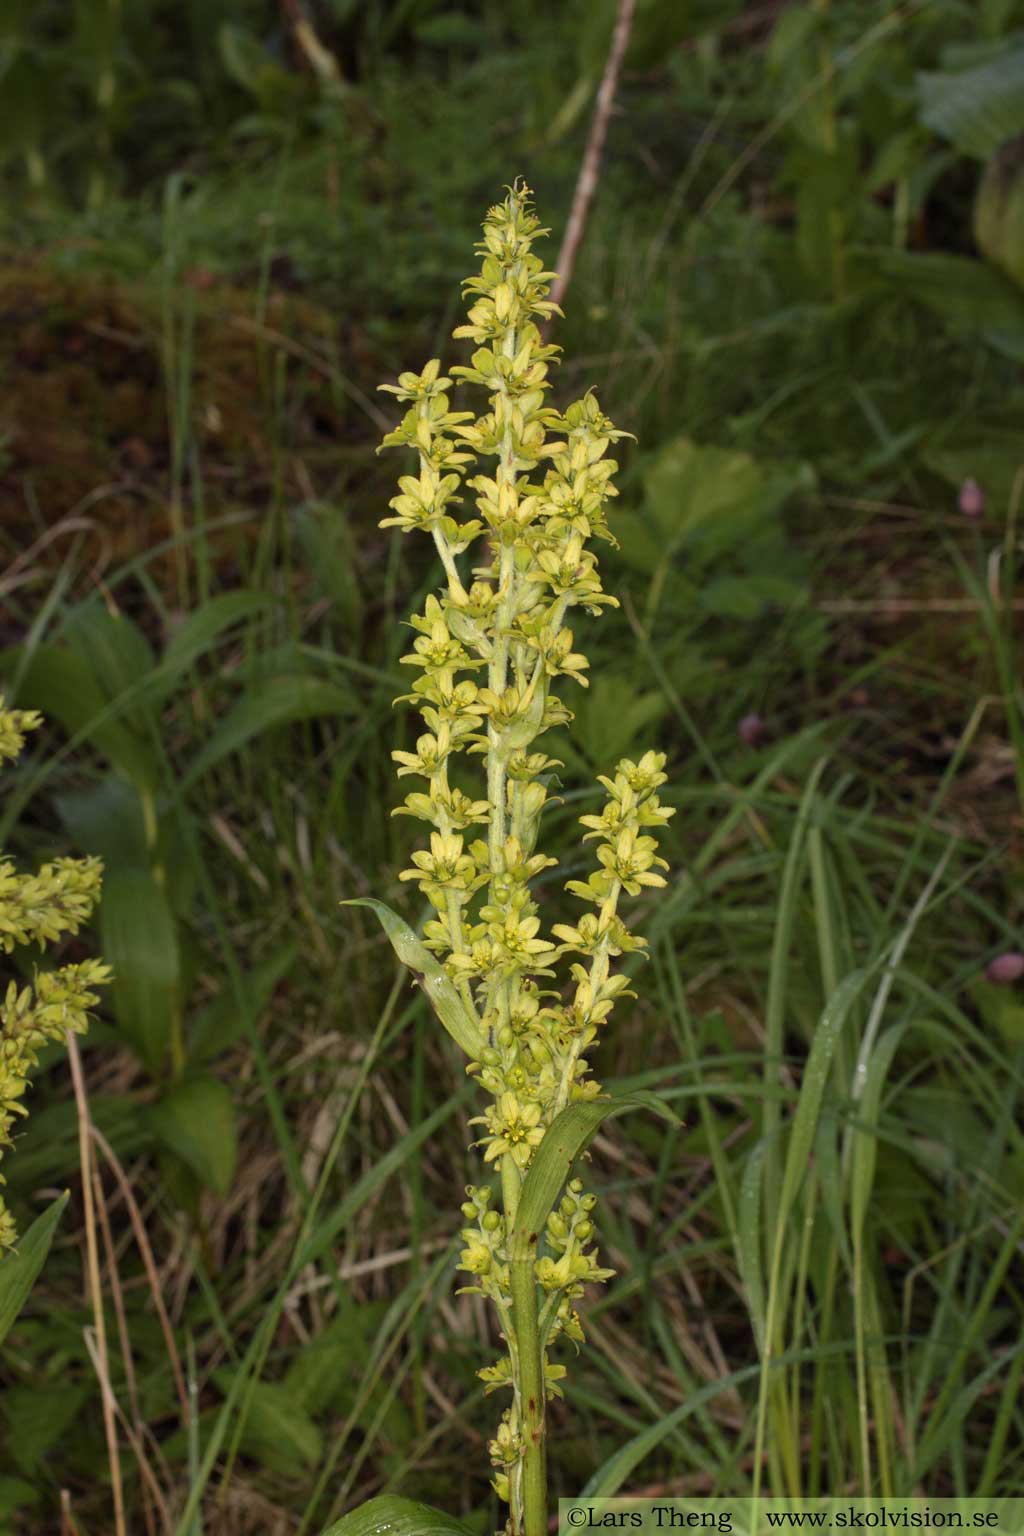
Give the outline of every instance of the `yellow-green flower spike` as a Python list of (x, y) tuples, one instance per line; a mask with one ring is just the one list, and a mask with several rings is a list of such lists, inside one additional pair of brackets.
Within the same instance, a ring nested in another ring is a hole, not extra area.
[[(488, 1392), (511, 1387), (513, 1398), (489, 1447), (496, 1491), (511, 1503), (511, 1529), (523, 1530), (524, 1413), (505, 1240), (523, 1178), (555, 1117), (568, 1105), (600, 1094), (586, 1055), (628, 984), (624, 974), (611, 974), (611, 960), (640, 947), (619, 910), (622, 899), (665, 884), (656, 836), (673, 812), (658, 803), (665, 759), (654, 751), (620, 763), (602, 783), (609, 797), (600, 814), (581, 818), (597, 845), (594, 872), (567, 885), (589, 908), (576, 922), (545, 930), (533, 889), (555, 860), (537, 850), (552, 769), (562, 766), (535, 745), (547, 729), (572, 722), (572, 711), (553, 690), (562, 679), (586, 688), (588, 663), (568, 616), (576, 608), (596, 617), (617, 601), (603, 590), (594, 541), (615, 542), (606, 522), (617, 466), (607, 452), (621, 437), (590, 391), (562, 414), (547, 403), (549, 367), (560, 349), (545, 342), (537, 325), (560, 311), (547, 297), (552, 277), (532, 248), (541, 230), (526, 187), (517, 183), (484, 221), (480, 271), (463, 285), (471, 301), (467, 321), (453, 333), (474, 343), (471, 361), (442, 376), (437, 358), (385, 388), (410, 407), (382, 445), (416, 451), (419, 471), (402, 475), (383, 525), (430, 534), (444, 570), (445, 585), (410, 622), (416, 637), (402, 662), (416, 673), (408, 697), (424, 719), (414, 750), (394, 752), (398, 778), (419, 781), (398, 808), (432, 828), (400, 879), (416, 883), (434, 912), (423, 937), (485, 1029), (488, 1044), (468, 1069), (494, 1101), (476, 1121), (485, 1165), (500, 1167), (505, 1217), (490, 1208), (491, 1189), (468, 1188), (460, 1267), (495, 1305), (509, 1353), (479, 1373)], [(547, 1253), (536, 1261), (543, 1379), (547, 1395), (558, 1395), (566, 1367), (547, 1356), (561, 1339), (576, 1351), (584, 1336), (575, 1305), (585, 1285), (608, 1279), (594, 1245), (593, 1198), (573, 1179), (547, 1226)], [(481, 412), (451, 409), (453, 379), (487, 396)], [(471, 789), (473, 757), (484, 761)]]

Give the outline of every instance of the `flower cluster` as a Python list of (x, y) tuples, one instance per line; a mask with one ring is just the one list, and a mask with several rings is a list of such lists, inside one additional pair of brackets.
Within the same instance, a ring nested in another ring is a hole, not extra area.
[[(111, 969), (95, 959), (36, 974), (32, 983), (21, 986), (10, 980), (0, 1007), (0, 1148), (13, 1145), (11, 1133), (18, 1117), (28, 1114), (22, 1101), (41, 1047), (64, 1039), (66, 1032), (83, 1033), (87, 1026), (87, 1011), (98, 1003), (98, 994), (89, 989), (109, 982)], [(57, 940), (64, 932), (77, 933), (80, 924), (87, 920), (100, 894), (102, 867), (97, 858), (59, 858), (33, 875), (19, 875), (9, 860), (0, 861), (0, 946), (9, 955), (17, 944)], [(6, 710), (0, 694), (0, 760), (17, 758), (24, 743), (24, 733), (42, 724), (36, 711)], [(0, 1195), (0, 1251), (14, 1246), (17, 1236), (11, 1215)]]
[[(395, 811), (428, 823), (431, 835), (400, 878), (416, 883), (433, 911), (423, 935), (488, 1042), (468, 1068), (494, 1100), (478, 1119), (485, 1161), (500, 1168), (505, 1218), (490, 1207), (491, 1190), (468, 1189), (462, 1267), (497, 1307), (509, 1354), (481, 1373), (489, 1390), (510, 1384), (514, 1398), (490, 1447), (498, 1493), (514, 1496), (523, 1432), (505, 1242), (524, 1174), (549, 1125), (568, 1104), (600, 1094), (586, 1054), (628, 982), (610, 962), (645, 943), (630, 933), (619, 910), (621, 899), (665, 884), (654, 835), (673, 813), (658, 802), (665, 757), (650, 751), (602, 780), (608, 799), (600, 814), (581, 818), (597, 845), (597, 869), (567, 887), (588, 906), (576, 924), (543, 931), (535, 891), (557, 861), (535, 850), (552, 777), (561, 764), (535, 746), (545, 731), (572, 721), (572, 712), (554, 692), (560, 678), (587, 687), (587, 665), (567, 621), (576, 607), (596, 615), (616, 600), (603, 591), (593, 540), (614, 541), (606, 520), (617, 465), (607, 452), (621, 437), (590, 392), (561, 413), (547, 403), (549, 366), (560, 349), (545, 342), (537, 325), (558, 309), (547, 297), (552, 277), (531, 248), (540, 231), (525, 187), (515, 186), (484, 222), (481, 271), (464, 285), (472, 300), (467, 322), (453, 333), (476, 344), (469, 364), (442, 376), (437, 359), (386, 388), (409, 407), (382, 445), (416, 450), (419, 474), (404, 475), (383, 525), (429, 533), (445, 571), (446, 585), (410, 622), (416, 636), (402, 662), (416, 671), (408, 696), (425, 723), (413, 750), (393, 753), (400, 776), (423, 780)], [(549, 1395), (566, 1369), (547, 1360), (547, 1348), (562, 1336), (575, 1345), (584, 1338), (574, 1306), (585, 1284), (611, 1275), (597, 1264), (591, 1197), (574, 1180), (547, 1226), (545, 1252), (536, 1260), (543, 1370)], [(487, 391), (483, 414), (450, 409), (453, 378)], [(468, 772), (475, 755), (486, 763), (485, 786)], [(568, 981), (560, 982), (555, 967), (569, 954)], [(458, 557), (469, 551), (470, 571), (460, 572)]]

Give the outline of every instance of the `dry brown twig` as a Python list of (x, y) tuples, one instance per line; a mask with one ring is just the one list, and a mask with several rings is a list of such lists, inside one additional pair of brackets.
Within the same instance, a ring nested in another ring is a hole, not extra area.
[(631, 32), (635, 10), (635, 0), (620, 0), (610, 48), (600, 86), (567, 226), (556, 265), (558, 275), (552, 286), (550, 296), (555, 303), (561, 304), (570, 282), (578, 249), (582, 241), (590, 206), (597, 184), (603, 149), (623, 61)]

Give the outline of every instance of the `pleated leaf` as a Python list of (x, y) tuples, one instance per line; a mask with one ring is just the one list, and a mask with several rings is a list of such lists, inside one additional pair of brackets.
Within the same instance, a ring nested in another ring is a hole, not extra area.
[(327, 1528), (321, 1536), (471, 1536), (469, 1528), (453, 1517), (435, 1508), (407, 1498), (386, 1495), (368, 1501)]
[(957, 72), (919, 73), (916, 79), (921, 121), (965, 153), (984, 161), (1008, 140), (1024, 132), (1024, 48), (1018, 46), (982, 64)]

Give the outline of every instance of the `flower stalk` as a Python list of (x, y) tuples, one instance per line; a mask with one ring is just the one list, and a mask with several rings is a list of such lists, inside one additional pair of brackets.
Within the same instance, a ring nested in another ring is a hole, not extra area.
[[(489, 1446), (495, 1491), (509, 1504), (509, 1536), (542, 1536), (547, 1527), (545, 1403), (560, 1394), (567, 1367), (552, 1354), (585, 1341), (576, 1305), (587, 1285), (608, 1279), (594, 1244), (594, 1196), (574, 1177), (536, 1231), (512, 1241), (535, 1157), (553, 1123), (573, 1105), (602, 1096), (587, 1055), (628, 983), (611, 961), (644, 945), (619, 915), (620, 900), (665, 884), (655, 835), (673, 813), (658, 802), (665, 757), (651, 751), (600, 779), (607, 797), (600, 813), (583, 816), (584, 841), (597, 840), (597, 868), (566, 888), (589, 908), (574, 924), (556, 923), (543, 933), (535, 886), (558, 861), (536, 850), (544, 811), (560, 762), (535, 747), (539, 737), (573, 718), (553, 688), (560, 677), (586, 688), (586, 663), (566, 622), (575, 607), (596, 615), (617, 602), (603, 590), (592, 541), (614, 542), (606, 517), (617, 466), (607, 451), (621, 437), (591, 391), (562, 413), (547, 404), (549, 367), (561, 349), (544, 341), (539, 327), (561, 310), (547, 297), (553, 278), (531, 247), (542, 234), (526, 187), (517, 182), (484, 221), (480, 271), (463, 285), (471, 300), (467, 320), (453, 334), (474, 344), (471, 360), (442, 377), (438, 359), (384, 387), (408, 405), (406, 415), (380, 446), (416, 449), (419, 475), (403, 475), (382, 525), (431, 534), (446, 583), (410, 621), (416, 635), (403, 663), (417, 670), (408, 696), (425, 723), (413, 752), (395, 751), (398, 776), (425, 780), (395, 811), (428, 823), (429, 839), (399, 878), (416, 883), (433, 911), (420, 945), (394, 914), (387, 916), (398, 953), (452, 994), (439, 1016), (458, 1038), (484, 1042), (466, 1068), (492, 1099), (478, 1118), (484, 1162), (496, 1171), (501, 1195), (487, 1183), (466, 1188), (460, 1267), (495, 1308), (506, 1353), (479, 1372), (487, 1390), (512, 1394)], [(455, 378), (488, 396), (482, 413), (450, 409)], [(459, 512), (465, 491), (472, 492), (476, 516)], [(466, 771), (484, 758), (482, 782)], [(452, 1007), (465, 1010), (452, 1030)]]

